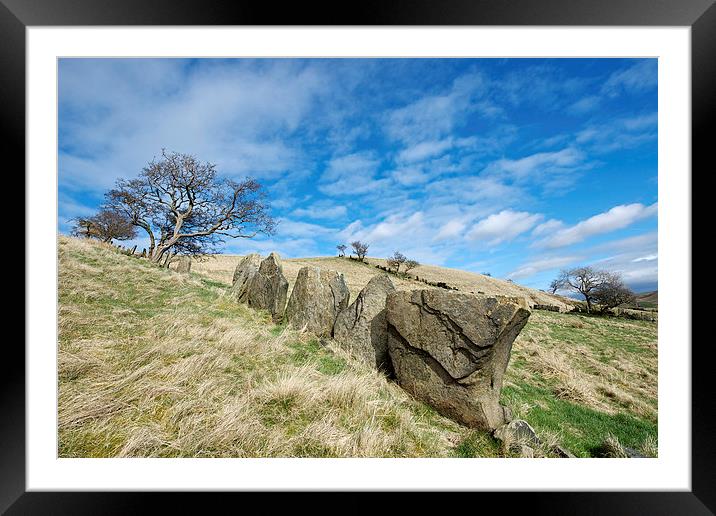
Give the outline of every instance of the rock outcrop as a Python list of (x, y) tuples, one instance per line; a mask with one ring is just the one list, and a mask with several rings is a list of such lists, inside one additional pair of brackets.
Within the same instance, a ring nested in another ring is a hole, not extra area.
[(288, 288), (288, 282), (283, 274), (283, 270), (280, 257), (277, 253), (272, 252), (267, 258), (260, 262), (258, 270), (249, 280), (246, 289), (247, 294), (246, 299), (247, 303), (250, 307), (267, 310), (271, 313), (273, 320), (276, 321), (282, 318), (286, 304)]
[(377, 368), (387, 372), (392, 370), (388, 354), (387, 339), (386, 302), (387, 295), (397, 290), (387, 275), (379, 275), (372, 278), (349, 307), (338, 314), (334, 327), (334, 338), (340, 346), (352, 353), (356, 357)]
[(486, 430), (494, 430), (509, 420), (509, 413), (499, 403), (499, 396), (513, 341), (527, 322), (531, 312), (516, 304), (484, 296), (434, 289), (390, 293), (386, 305), (388, 327), (388, 347), (397, 382), (410, 393), (434, 407), (442, 414), (469, 426)]
[(349, 298), (349, 291), (345, 283), (343, 275), (331, 270), (322, 269), (317, 267), (303, 267), (299, 271), (286, 311), (286, 318), (293, 327), (299, 329), (304, 328), (319, 337), (332, 337), (334, 325), (337, 315), (348, 306)]
[(246, 303), (248, 296), (248, 286), (251, 280), (258, 272), (261, 262), (261, 255), (254, 253), (246, 256), (239, 262), (234, 272), (231, 291), (237, 301)]

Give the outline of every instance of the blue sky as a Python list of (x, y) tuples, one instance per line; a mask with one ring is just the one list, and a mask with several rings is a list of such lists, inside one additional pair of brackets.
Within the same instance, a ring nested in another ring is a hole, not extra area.
[(657, 67), (656, 59), (61, 59), (59, 66), (59, 231), (69, 232), (69, 218), (93, 213), (116, 179), (133, 177), (163, 149), (191, 154), (216, 164), (220, 174), (236, 178), (252, 176), (266, 186), (279, 230), (272, 238), (240, 239), (227, 242), (226, 253), (279, 252), (286, 257), (332, 255), (337, 244), (359, 239), (370, 243), (369, 256), (384, 257), (397, 250), (422, 262), (481, 272), (536, 288), (546, 288), (560, 268), (586, 264), (619, 272), (636, 291), (657, 289)]

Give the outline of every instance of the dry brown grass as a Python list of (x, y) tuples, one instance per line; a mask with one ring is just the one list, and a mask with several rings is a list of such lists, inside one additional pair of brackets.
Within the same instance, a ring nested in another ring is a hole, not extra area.
[(73, 239), (59, 239), (60, 281), (58, 373), (59, 377), (59, 456), (64, 457), (114, 456), (121, 457), (379, 457), (451, 456), (470, 431), (434, 413), (375, 371), (355, 361), (338, 348), (321, 346), (307, 335), (271, 325), (269, 316), (235, 303), (224, 294), (225, 290), (198, 275), (181, 275), (117, 253), (108, 247)]
[[(569, 300), (503, 280), (465, 271), (429, 265), (421, 265), (410, 271), (411, 275), (426, 279), (432, 282), (444, 282), (465, 292), (524, 297), (531, 301), (531, 303), (555, 305), (567, 308)], [(373, 276), (384, 272), (370, 265), (378, 264), (386, 267), (386, 259), (366, 258), (367, 265), (347, 258), (327, 257), (311, 258), (287, 259), (283, 260), (284, 273), (289, 283), (289, 295), (300, 268), (307, 266), (316, 266), (323, 267), (343, 273), (353, 299)], [(213, 255), (204, 257), (192, 265), (192, 271), (207, 275), (211, 278), (229, 285), (232, 279), (234, 270), (242, 257), (237, 255)], [(423, 283), (391, 275), (391, 279), (399, 290), (409, 290), (419, 288), (433, 288)]]

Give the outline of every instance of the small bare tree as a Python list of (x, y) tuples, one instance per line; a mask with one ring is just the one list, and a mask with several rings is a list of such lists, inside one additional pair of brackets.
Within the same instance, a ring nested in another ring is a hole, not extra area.
[(404, 264), (405, 270), (406, 273), (415, 268), (419, 266), (421, 264), (417, 261), (412, 259), (407, 259)]
[(265, 196), (261, 185), (250, 177), (239, 182), (218, 178), (213, 164), (200, 162), (193, 156), (174, 152), (168, 153), (163, 150), (161, 159), (150, 162), (137, 179), (117, 182), (117, 187), (106, 194), (106, 202), (109, 207), (125, 213), (135, 226), (142, 228), (147, 233), (150, 243), (148, 253), (150, 260), (156, 263), (166, 263), (177, 254), (187, 255), (206, 254), (212, 251), (227, 238), (252, 238), (258, 233), (273, 234), (276, 224), (269, 214), (269, 207), (264, 201)]
[(120, 211), (104, 208), (92, 217), (84, 217), (75, 219), (75, 226), (72, 233), (77, 236), (83, 236), (87, 238), (95, 238), (107, 243), (112, 243), (113, 240), (128, 240), (136, 237), (136, 228)]
[(341, 244), (336, 246), (339, 252), (339, 257), (343, 257), (345, 256), (345, 252), (347, 248), (347, 246), (343, 244)]
[(351, 243), (353, 250), (357, 256), (360, 261), (364, 261), (364, 259), (367, 253), (368, 247), (369, 249), (369, 244), (357, 240)]
[(552, 294), (555, 294), (562, 286), (559, 280), (560, 279), (555, 279), (551, 283), (550, 282), (549, 289)]
[(389, 268), (394, 269), (396, 273), (399, 273), (400, 266), (406, 262), (407, 258), (403, 254), (396, 250), (393, 255), (386, 260)]

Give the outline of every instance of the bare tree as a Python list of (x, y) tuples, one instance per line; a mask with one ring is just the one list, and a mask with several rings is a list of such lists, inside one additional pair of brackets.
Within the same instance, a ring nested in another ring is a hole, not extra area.
[(403, 254), (396, 250), (393, 255), (386, 260), (389, 268), (394, 268), (396, 273), (398, 273), (401, 265), (405, 263), (407, 259)]
[(560, 283), (559, 279), (555, 279), (550, 283), (549, 287), (550, 293), (555, 294), (558, 290), (562, 288), (562, 284)]
[(112, 240), (127, 240), (136, 237), (136, 228), (120, 211), (104, 208), (92, 217), (84, 217), (75, 219), (75, 227), (72, 232), (75, 236), (83, 236), (87, 238), (96, 238), (104, 242), (112, 243)]
[(341, 244), (336, 246), (339, 252), (339, 257), (341, 257), (345, 256), (345, 252), (347, 248), (347, 246), (343, 244)]
[(623, 304), (633, 302), (635, 298), (634, 292), (626, 286), (620, 276), (614, 273), (605, 273), (603, 281), (595, 290), (593, 297), (595, 301), (599, 304), (602, 310), (607, 310)]
[(360, 261), (364, 261), (364, 259), (367, 253), (368, 247), (369, 249), (369, 244), (357, 240), (353, 242), (352, 241), (351, 245), (355, 253)]
[(273, 234), (276, 224), (269, 214), (269, 208), (264, 200), (265, 196), (261, 185), (253, 179), (247, 178), (239, 182), (218, 178), (213, 164), (200, 162), (193, 156), (174, 152), (168, 153), (163, 150), (161, 159), (151, 161), (136, 180), (118, 181), (116, 188), (106, 194), (107, 205), (125, 213), (135, 226), (142, 228), (147, 233), (150, 242), (148, 256), (155, 263), (169, 262), (173, 256), (178, 254), (189, 255), (210, 253), (227, 238), (252, 238), (258, 233)]
[(405, 270), (406, 273), (415, 268), (419, 266), (421, 264), (417, 261), (412, 259), (407, 259), (404, 264)]
[(603, 286), (614, 280), (614, 275), (602, 270), (597, 270), (591, 267), (585, 266), (561, 271), (559, 276), (554, 281), (558, 287), (574, 291), (582, 295), (586, 301), (588, 313), (592, 311), (592, 303), (597, 302), (597, 294)]

